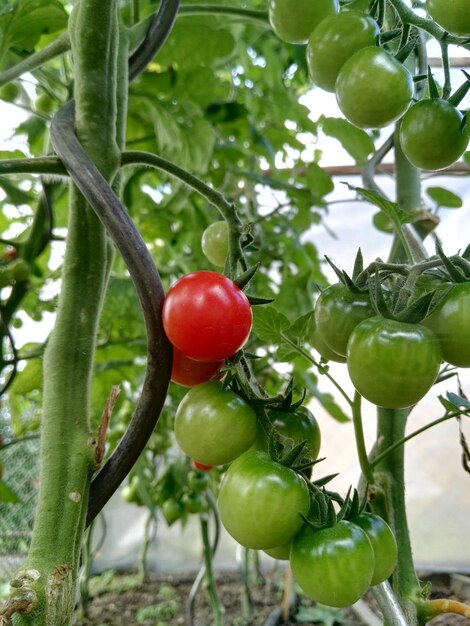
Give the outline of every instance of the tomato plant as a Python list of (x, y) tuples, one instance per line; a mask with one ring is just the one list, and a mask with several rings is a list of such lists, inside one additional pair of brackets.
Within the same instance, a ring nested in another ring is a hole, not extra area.
[(246, 342), (251, 331), (252, 315), (250, 304), (245, 294), (233, 281), (219, 273), (207, 271), (199, 271), (187, 275), (178, 280), (170, 289), (165, 297), (162, 316), (164, 329), (171, 343), (184, 354), (190, 358), (201, 361), (221, 361), (235, 354)]
[(390, 527), (383, 518), (376, 514), (364, 512), (350, 520), (354, 524), (358, 525), (367, 535), (371, 543), (374, 554), (374, 566), (371, 583), (372, 586), (376, 585), (390, 577), (395, 567), (397, 559), (397, 545), (395, 537)]
[(439, 339), (442, 351), (442, 357), (447, 363), (460, 367), (470, 367), (470, 283), (455, 284), (450, 291), (438, 305), (434, 311), (422, 322), (433, 331)]
[(461, 36), (470, 36), (470, 8), (467, 0), (426, 0), (426, 8), (432, 18), (446, 30), (450, 33)]
[(305, 43), (313, 30), (325, 17), (339, 10), (339, 4), (338, 0), (317, 0), (313, 2), (310, 0), (269, 0), (269, 19), (273, 30), (279, 38), (286, 42), (300, 44)]
[(412, 77), (409, 71), (387, 51), (379, 47), (370, 46), (361, 49), (354, 53), (343, 65), (338, 74), (335, 86), (336, 98), (341, 111), (349, 121), (361, 128), (382, 128), (399, 119), (406, 111), (411, 104), (414, 90)]
[(269, 549), (288, 543), (303, 524), (300, 514), (307, 515), (309, 508), (309, 492), (305, 480), (293, 470), (273, 461), (266, 452), (253, 450), (246, 452), (232, 463), (223, 479), (218, 498), (218, 507), (221, 521), (228, 532), (242, 546), (255, 549)]
[(347, 362), (345, 356), (340, 355), (333, 351), (324, 340), (321, 334), (317, 329), (314, 314), (310, 316), (308, 332), (309, 334), (309, 342), (313, 348), (317, 351), (322, 358), (327, 361), (333, 361), (341, 363)]
[(372, 546), (365, 532), (358, 526), (342, 519), (333, 526), (314, 530), (306, 524), (293, 539), (290, 556), (290, 562), (295, 579), (304, 592), (318, 602), (332, 607), (342, 607), (351, 605), (363, 595), (370, 585), (374, 568), (374, 554)]
[(224, 389), (220, 383), (214, 382), (206, 382), (191, 388), (177, 408), (174, 427), (176, 439), (182, 450), (191, 458), (205, 465), (219, 465), (231, 462), (252, 445), (257, 435), (257, 420), (255, 412), (246, 401), (229, 389)]
[(211, 361), (196, 361), (188, 357), (176, 348), (173, 348), (173, 355), (171, 380), (176, 383), (183, 386), (190, 387), (207, 381), (217, 374), (223, 365), (223, 361), (209, 362)]
[(379, 31), (378, 24), (370, 17), (358, 11), (345, 11), (330, 15), (320, 22), (309, 37), (307, 48), (307, 59), (310, 76), (315, 84), (327, 91), (334, 92), (337, 75), (345, 62), (357, 51), (362, 48), (374, 45)]
[(201, 241), (202, 251), (209, 261), (215, 265), (220, 267), (224, 267), (228, 252), (229, 247), (228, 236), (228, 226), (226, 221), (222, 220), (213, 223), (204, 230)]
[(463, 122), (463, 116), (460, 111), (447, 101), (439, 98), (432, 98), (419, 101), (410, 107), (401, 121), (400, 128), (400, 141), (404, 154), (413, 165), (419, 168), (430, 170), (439, 170), (449, 166), (460, 158), (468, 145), (469, 138), (467, 129)]
[(411, 406), (423, 398), (436, 380), (441, 360), (441, 351), (438, 337), (422, 324), (413, 324), (375, 316), (363, 321), (355, 327), (349, 339), (347, 351), (347, 365), (351, 380), (359, 393), (369, 401), (381, 407), (400, 408)]
[(331, 351), (341, 356), (346, 356), (348, 339), (352, 331), (358, 323), (367, 318), (372, 317), (375, 313), (370, 301), (368, 293), (357, 293), (350, 291), (343, 283), (335, 283), (322, 291), (315, 304), (314, 312), (316, 332)]
[[(304, 441), (306, 442), (303, 452), (304, 459), (313, 461), (317, 459), (321, 443), (321, 434), (318, 422), (310, 410), (303, 406), (301, 406), (292, 411), (270, 410), (268, 416), (274, 428), (281, 436), (290, 440), (294, 446)], [(259, 449), (267, 451), (268, 445), (267, 437), (263, 429), (259, 427), (256, 444)]]

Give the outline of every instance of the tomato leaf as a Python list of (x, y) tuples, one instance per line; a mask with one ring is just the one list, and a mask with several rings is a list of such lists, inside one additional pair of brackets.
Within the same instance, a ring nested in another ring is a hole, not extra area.
[(4, 481), (0, 480), (0, 503), (8, 504), (8, 503), (12, 504), (16, 504), (21, 502), (21, 500), (18, 496)]
[(253, 325), (253, 329), (261, 341), (265, 342), (271, 345), (279, 344), (283, 342), (282, 333), (290, 327), (290, 323), (287, 317), (281, 313), (273, 306), (268, 305), (253, 310), (253, 316), (254, 320)]
[(462, 199), (451, 191), (441, 187), (430, 187), (426, 189), (427, 195), (435, 202), (438, 207), (453, 208), (461, 208), (463, 204)]
[(375, 148), (373, 140), (368, 133), (352, 124), (345, 119), (321, 116), (318, 121), (325, 135), (332, 137), (338, 140), (344, 148), (355, 161), (359, 165), (364, 165), (370, 155), (374, 152)]
[(378, 207), (381, 211), (393, 224), (396, 230), (399, 230), (403, 224), (413, 221), (413, 216), (409, 213), (401, 209), (397, 203), (388, 200), (375, 191), (353, 186), (345, 183), (348, 187), (350, 189), (357, 192), (366, 201)]

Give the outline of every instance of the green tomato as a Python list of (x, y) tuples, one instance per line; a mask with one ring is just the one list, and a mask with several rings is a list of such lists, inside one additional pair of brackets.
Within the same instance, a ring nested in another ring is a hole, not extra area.
[(250, 450), (241, 455), (229, 468), (223, 479), (218, 496), (218, 507), (220, 518), (225, 528), (232, 537), (244, 547), (264, 550), (276, 547), (290, 542), (303, 523), (301, 514), (307, 515), (310, 501), (309, 492), (306, 481), (293, 470), (274, 461), (263, 451)]
[(229, 248), (229, 234), (227, 222), (223, 220), (215, 222), (208, 226), (203, 233), (201, 243), (202, 250), (207, 259), (213, 264), (219, 267), (224, 267)]
[(351, 333), (358, 323), (375, 315), (368, 293), (352, 293), (343, 283), (337, 283), (328, 287), (321, 293), (316, 302), (314, 312), (316, 331), (325, 343), (333, 352), (342, 356), (346, 356), (348, 339)]
[(264, 552), (273, 558), (277, 560), (289, 560), (291, 547), (291, 542), (283, 545), (268, 549), (264, 550)]
[(280, 39), (288, 43), (301, 44), (306, 43), (311, 33), (318, 24), (329, 15), (339, 12), (339, 4), (338, 0), (269, 0), (269, 20), (273, 30)]
[(45, 92), (38, 97), (35, 102), (35, 107), (36, 111), (45, 115), (49, 115), (54, 109), (56, 104), (54, 99), (47, 93)]
[(357, 11), (347, 11), (327, 16), (313, 31), (309, 39), (307, 47), (307, 61), (310, 75), (314, 83), (326, 91), (334, 92), (337, 75), (345, 62), (357, 51), (364, 47), (374, 45), (380, 30), (378, 25), (372, 18)]
[(374, 555), (372, 546), (365, 532), (355, 524), (342, 520), (334, 526), (315, 530), (305, 525), (293, 540), (290, 555), (290, 562), (295, 579), (305, 593), (319, 603), (334, 607), (342, 607), (349, 606), (355, 602), (363, 595), (370, 585), (374, 568)]
[(258, 426), (256, 414), (250, 405), (242, 398), (229, 389), (224, 389), (220, 383), (210, 381), (193, 387), (185, 396), (178, 407), (176, 412), (174, 429), (176, 440), (183, 451), (191, 458), (205, 465), (217, 465), (229, 463), (251, 447), (257, 435)]
[(353, 385), (362, 396), (377, 406), (389, 408), (403, 408), (413, 405), (423, 398), (436, 380), (441, 360), (441, 350), (438, 338), (431, 330), (420, 324), (413, 324), (375, 316), (358, 324), (351, 334), (348, 344), (347, 357), (348, 370)]
[(322, 336), (318, 331), (316, 326), (314, 313), (310, 318), (308, 331), (310, 344), (319, 354), (325, 361), (333, 361), (345, 364), (346, 360), (345, 356), (340, 355), (333, 351), (324, 340)]
[(169, 527), (178, 520), (184, 517), (185, 509), (182, 503), (177, 500), (173, 498), (169, 498), (164, 501), (161, 507), (161, 512)]
[(397, 545), (395, 537), (390, 527), (383, 518), (375, 514), (367, 512), (364, 512), (351, 520), (351, 522), (360, 527), (367, 535), (371, 543), (373, 550), (375, 563), (371, 583), (372, 586), (376, 585), (390, 577), (395, 567), (397, 559)]
[(193, 470), (188, 473), (187, 479), (189, 488), (195, 493), (200, 493), (209, 487), (210, 483), (210, 477), (206, 471), (198, 470)]
[(20, 90), (17, 84), (13, 83), (7, 83), (0, 87), (0, 99), (6, 102), (10, 102), (11, 103), (15, 101), (20, 94)]
[[(313, 414), (305, 407), (301, 406), (293, 411), (289, 412), (277, 410), (272, 410), (268, 412), (268, 416), (274, 428), (281, 436), (291, 440), (292, 444), (296, 445), (304, 441), (306, 442), (303, 452), (303, 459), (306, 461), (313, 461), (317, 459), (319, 453), (321, 442), (321, 432), (317, 421)], [(267, 451), (268, 447), (268, 442), (267, 437), (261, 426), (258, 427), (258, 436), (255, 443), (256, 447), (261, 450)]]
[(429, 170), (439, 170), (449, 166), (460, 158), (468, 145), (469, 139), (467, 128), (463, 124), (463, 114), (445, 99), (433, 98), (419, 101), (409, 108), (401, 121), (399, 136), (402, 149), (405, 155), (412, 165), (419, 168)]
[(370, 46), (361, 49), (353, 54), (349, 60), (344, 63), (338, 74), (335, 87), (337, 103), (339, 107), (347, 119), (360, 128), (382, 128), (397, 120), (406, 112), (412, 101), (414, 87), (412, 77), (409, 71), (389, 53), (380, 47)]
[(429, 14), (438, 24), (451, 34), (459, 36), (470, 36), (470, 3), (466, 0), (427, 0), (426, 7)]
[(423, 321), (424, 325), (432, 330), (437, 336), (441, 345), (442, 355), (443, 360), (452, 365), (459, 367), (470, 367), (470, 283), (461, 283), (453, 286), (449, 292), (430, 315)]

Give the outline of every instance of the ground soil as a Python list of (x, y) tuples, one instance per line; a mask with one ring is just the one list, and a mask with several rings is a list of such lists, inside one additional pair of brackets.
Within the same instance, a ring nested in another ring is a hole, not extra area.
[[(211, 626), (216, 624), (205, 583), (200, 586), (190, 612), (188, 598), (195, 578), (194, 574), (165, 576), (154, 573), (148, 574), (145, 584), (139, 584), (137, 576), (131, 575), (119, 575), (108, 572), (92, 581), (91, 590), (92, 594), (86, 609), (86, 617), (77, 615), (76, 626), (131, 626), (141, 624), (145, 626)], [(216, 573), (217, 592), (224, 609), (223, 626), (294, 626), (300, 624), (307, 626), (319, 625), (330, 626), (368, 626), (372, 622), (363, 621), (357, 611), (350, 609), (330, 609), (318, 606), (301, 595), (290, 594), (290, 617), (284, 621), (281, 616), (281, 606), (285, 581), (285, 570), (278, 568), (257, 579), (250, 579), (248, 587), (244, 586), (239, 572)], [(468, 588), (453, 588), (451, 578), (446, 575), (434, 575), (423, 580), (432, 579), (433, 585), (432, 597), (452, 598), (469, 603)], [(437, 617), (429, 623), (433, 626), (468, 626), (470, 622), (462, 617), (446, 614)], [(373, 598), (366, 595), (366, 601), (370, 608), (376, 609)]]

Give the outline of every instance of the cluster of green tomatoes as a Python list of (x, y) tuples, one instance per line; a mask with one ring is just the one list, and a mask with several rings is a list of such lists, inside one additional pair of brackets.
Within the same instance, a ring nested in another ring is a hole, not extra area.
[(441, 296), (434, 308), (418, 322), (413, 314), (408, 320), (406, 315), (380, 315), (372, 304), (369, 290), (360, 290), (339, 282), (327, 287), (317, 299), (311, 320), (310, 331), (312, 344), (323, 359), (347, 363), (348, 371), (353, 385), (362, 396), (377, 406), (389, 408), (403, 408), (412, 406), (421, 400), (436, 381), (442, 361), (456, 367), (470, 367), (470, 282), (462, 277), (462, 282), (453, 283), (445, 278), (441, 280), (424, 274), (419, 281), (432, 280), (432, 288), (441, 291)]
[[(415, 101), (415, 89), (413, 77), (406, 65), (399, 60), (401, 51), (394, 56), (384, 35), (376, 21), (366, 12), (353, 8), (362, 4), (357, 1), (348, 3), (340, 10), (338, 0), (269, 0), (270, 22), (275, 33), (284, 41), (296, 44), (305, 44), (309, 73), (315, 85), (327, 91), (335, 93), (338, 106), (346, 118), (356, 126), (366, 129), (380, 129), (400, 120), (400, 140), (405, 157), (416, 167), (428, 170), (439, 170), (449, 166), (460, 158), (468, 145), (469, 137), (464, 116), (457, 108), (462, 96), (455, 94), (446, 99), (440, 97), (437, 88), (430, 88), (431, 97)], [(470, 36), (470, 10), (466, 0), (428, 0), (426, 4), (429, 15), (450, 33), (466, 37)]]

